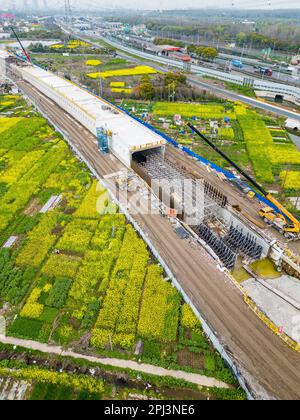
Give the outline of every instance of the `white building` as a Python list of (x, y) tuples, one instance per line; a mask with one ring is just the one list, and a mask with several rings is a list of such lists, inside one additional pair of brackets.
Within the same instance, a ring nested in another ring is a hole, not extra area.
[(165, 146), (165, 140), (161, 137), (108, 102), (79, 87), (68, 81), (40, 68), (31, 66), (26, 66), (21, 69), (23, 79), (27, 81), (55, 102), (71, 115), (97, 137), (99, 131), (103, 130), (112, 134), (109, 138), (109, 148), (111, 152), (123, 162), (126, 166), (131, 167), (132, 156), (136, 153), (151, 149), (156, 153), (164, 154)]
[(286, 120), (286, 127), (289, 129), (296, 131), (300, 131), (300, 121), (290, 118)]
[(10, 33), (4, 32), (0, 32), (0, 40), (3, 40), (10, 39), (11, 35)]

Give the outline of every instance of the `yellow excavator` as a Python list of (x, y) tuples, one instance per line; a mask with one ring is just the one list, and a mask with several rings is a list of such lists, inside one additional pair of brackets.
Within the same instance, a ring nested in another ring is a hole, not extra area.
[(259, 184), (226, 155), (213, 143), (196, 128), (192, 124), (188, 123), (186, 125), (190, 127), (193, 131), (222, 157), (227, 161), (259, 191), (269, 201), (270, 205), (263, 208), (259, 211), (259, 215), (263, 218), (266, 223), (275, 227), (282, 234), (287, 238), (292, 239), (300, 239), (300, 222), (284, 207), (270, 194), (263, 189)]

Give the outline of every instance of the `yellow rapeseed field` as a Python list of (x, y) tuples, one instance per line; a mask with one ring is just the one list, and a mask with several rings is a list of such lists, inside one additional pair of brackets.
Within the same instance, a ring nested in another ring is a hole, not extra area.
[(100, 77), (104, 79), (107, 78), (113, 77), (132, 76), (139, 75), (156, 74), (159, 72), (158, 71), (148, 66), (136, 66), (138, 67), (124, 69), (114, 70), (102, 72), (92, 73), (88, 74), (87, 76), (91, 78), (96, 79)]
[(87, 66), (98, 66), (102, 64), (102, 61), (98, 60), (87, 60), (86, 63)]
[(133, 89), (129, 88), (113, 88), (112, 87), (111, 92), (118, 93), (124, 93), (129, 94), (133, 92)]
[(125, 82), (111, 82), (110, 85), (110, 87), (114, 88), (118, 88), (125, 87)]

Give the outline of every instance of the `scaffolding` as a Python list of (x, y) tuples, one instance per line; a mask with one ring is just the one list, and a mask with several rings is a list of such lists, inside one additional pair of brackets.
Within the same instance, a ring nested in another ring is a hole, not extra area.
[(216, 235), (214, 233), (209, 227), (204, 224), (202, 224), (197, 227), (196, 231), (200, 238), (206, 242), (219, 258), (224, 265), (227, 269), (232, 270), (235, 266), (237, 255), (223, 240)]
[(236, 252), (240, 254), (248, 257), (254, 260), (258, 260), (262, 257), (263, 251), (263, 247), (258, 244), (254, 236), (248, 233), (245, 235), (242, 229), (235, 228), (232, 224), (227, 235), (225, 236), (224, 241), (228, 246)]
[(194, 179), (186, 176), (184, 171), (178, 168), (173, 164), (165, 159), (157, 153), (148, 153), (144, 162), (137, 163), (139, 167), (151, 180), (152, 184), (152, 188), (157, 195), (164, 201), (169, 200), (167, 205), (176, 209), (178, 213), (184, 216), (184, 221), (190, 225), (199, 225), (207, 217), (214, 214), (219, 204), (209, 196), (205, 194), (204, 179)]
[(204, 188), (205, 194), (218, 204), (220, 207), (224, 208), (227, 206), (228, 202), (228, 198), (216, 188), (206, 181), (204, 181)]

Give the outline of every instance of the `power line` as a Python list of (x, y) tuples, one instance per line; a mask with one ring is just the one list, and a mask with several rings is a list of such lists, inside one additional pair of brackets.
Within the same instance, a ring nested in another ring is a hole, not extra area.
[(65, 19), (67, 23), (71, 23), (72, 19), (72, 11), (70, 3), (70, 0), (65, 0)]

